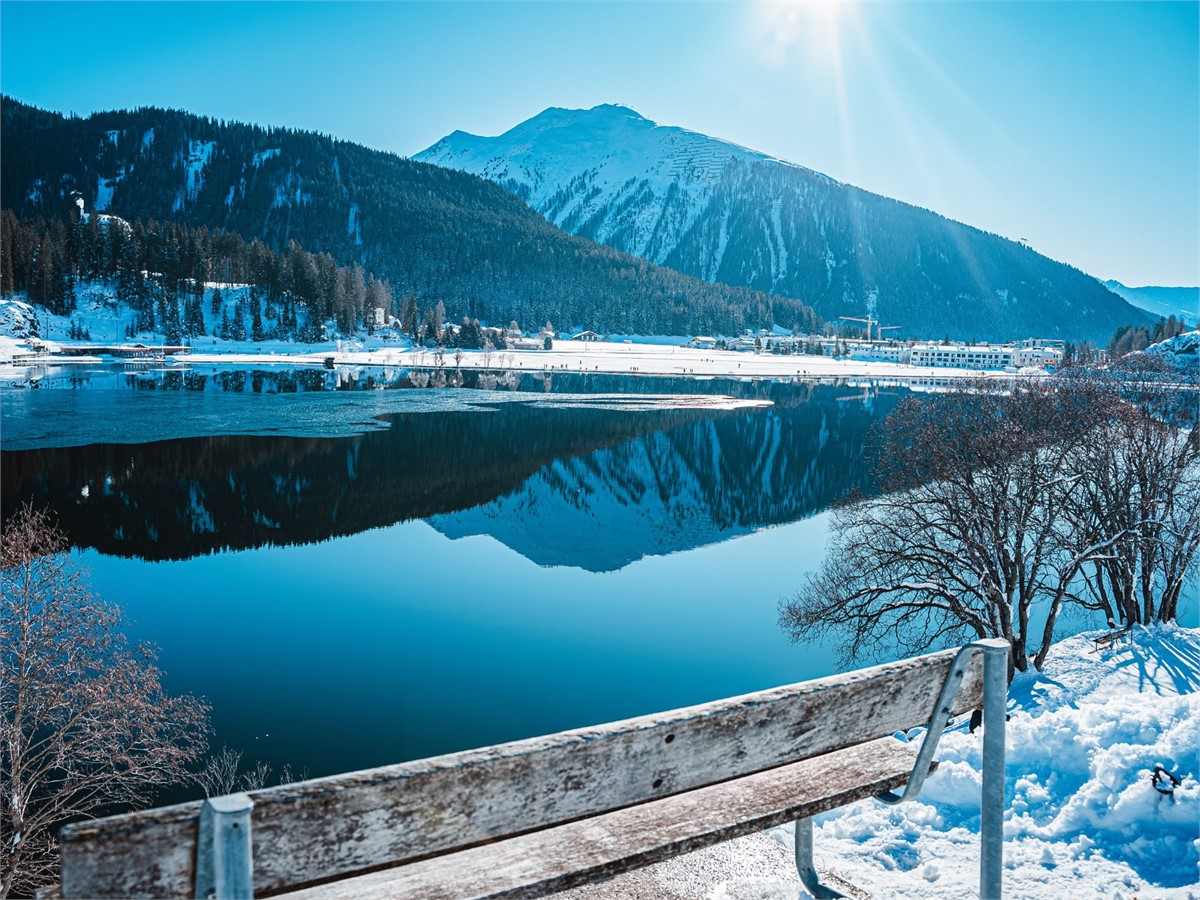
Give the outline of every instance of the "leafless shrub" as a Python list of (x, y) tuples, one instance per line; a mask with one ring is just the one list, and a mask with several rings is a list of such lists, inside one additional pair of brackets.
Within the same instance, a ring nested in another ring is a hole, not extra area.
[(209, 757), (200, 771), (193, 776), (193, 780), (202, 788), (208, 797), (221, 796), (235, 791), (242, 754), (223, 746), (221, 751)]
[(243, 773), (241, 777), (241, 781), (242, 789), (248, 791), (259, 790), (267, 786), (271, 771), (270, 765), (262, 761), (256, 761), (254, 767)]
[(9, 520), (0, 536), (0, 775), (0, 897), (29, 893), (55, 879), (58, 863), (54, 832), (62, 822), (116, 808), (145, 806), (159, 787), (188, 781), (188, 766), (201, 758), (205, 744), (207, 706), (191, 696), (171, 697), (164, 691), (151, 646), (131, 646), (121, 632), (121, 612), (95, 595), (85, 574), (68, 554), (66, 540), (46, 513), (24, 506)]

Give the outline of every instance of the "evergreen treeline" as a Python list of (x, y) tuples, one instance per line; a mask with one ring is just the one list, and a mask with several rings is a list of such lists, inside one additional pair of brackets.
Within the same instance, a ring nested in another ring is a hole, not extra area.
[(1108, 351), (1111, 359), (1117, 359), (1131, 352), (1141, 351), (1152, 345), (1174, 337), (1189, 330), (1184, 322), (1172, 314), (1167, 319), (1160, 318), (1154, 326), (1148, 329), (1144, 326), (1125, 325), (1118, 328), (1108, 343)]
[(549, 320), (609, 333), (732, 334), (774, 324), (815, 332), (821, 323), (811, 308), (798, 300), (696, 279), (560, 231), (503, 188), (475, 176), (412, 161), (317, 134), (220, 122), (176, 111), (145, 109), (69, 118), (2, 98), (0, 194), (19, 217), (61, 218), (76, 191), (91, 208), (133, 220), (168, 222), (256, 238), (277, 253), (286, 254), (293, 241), (344, 266), (360, 265), (390, 283), (397, 296), (412, 294), (421, 310), (442, 302), (450, 321), (467, 317), (501, 325), (514, 319), (526, 327)]
[(59, 315), (70, 316), (75, 309), (74, 283), (79, 280), (103, 280), (114, 286), (117, 299), (129, 305), (136, 319), (129, 324), (129, 334), (160, 329), (171, 344), (207, 333), (203, 307), (206, 281), (250, 286), (249, 292), (240, 292), (232, 309), (227, 309), (219, 288), (210, 295), (212, 318), (221, 322), (212, 332), (225, 339), (324, 339), (324, 323), (331, 320), (342, 334), (375, 327), (374, 308), (392, 309), (390, 286), (357, 266), (339, 267), (328, 253), (309, 253), (292, 240), (284, 253), (276, 253), (259, 241), (247, 242), (241, 235), (172, 223), (133, 221), (89, 215), (69, 221), (36, 219), (24, 222), (8, 209), (0, 213), (0, 296), (26, 291), (30, 300)]

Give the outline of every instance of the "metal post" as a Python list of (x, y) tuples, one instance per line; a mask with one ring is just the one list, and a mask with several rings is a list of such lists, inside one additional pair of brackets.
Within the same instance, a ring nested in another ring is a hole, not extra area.
[(818, 900), (833, 900), (846, 896), (820, 883), (813, 859), (813, 821), (810, 817), (796, 820), (794, 840), (796, 866), (802, 882), (809, 893)]
[(253, 874), (251, 828), (252, 799), (244, 792), (208, 799), (203, 803), (200, 816), (196, 871), (196, 897), (200, 900), (251, 900), (253, 896)]
[(1000, 900), (1002, 892), (1003, 854), (1003, 821), (1005, 805), (1005, 732), (1008, 676), (1008, 643), (998, 640), (977, 641), (984, 654), (983, 743), (982, 773), (980, 897), (984, 900)]

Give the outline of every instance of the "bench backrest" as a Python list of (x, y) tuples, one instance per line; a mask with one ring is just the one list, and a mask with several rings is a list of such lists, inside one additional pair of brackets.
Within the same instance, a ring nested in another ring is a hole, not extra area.
[[(927, 723), (955, 655), (953, 650), (704, 704), (563, 733), (252, 792), (254, 887), (257, 894), (339, 877), (450, 851), (652, 800), (856, 745)], [(70, 825), (62, 830), (62, 890), (65, 897), (148, 896), (194, 896), (199, 801)], [(977, 656), (969, 667), (953, 708), (955, 715), (981, 705), (982, 664)]]

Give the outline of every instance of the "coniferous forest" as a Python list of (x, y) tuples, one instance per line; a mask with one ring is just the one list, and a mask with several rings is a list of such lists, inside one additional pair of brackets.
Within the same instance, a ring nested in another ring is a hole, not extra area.
[(389, 286), (357, 265), (340, 268), (328, 253), (309, 253), (292, 240), (285, 251), (278, 254), (259, 241), (247, 242), (238, 234), (152, 221), (147, 223), (93, 215), (74, 217), (74, 221), (20, 220), (9, 209), (0, 214), (0, 296), (24, 291), (31, 301), (58, 315), (71, 316), (75, 310), (74, 282), (103, 280), (113, 286), (116, 299), (128, 305), (134, 314), (129, 333), (161, 330), (169, 343), (205, 335), (205, 284), (250, 285), (250, 291), (239, 296), (232, 316), (225, 313), (220, 287), (207, 296), (214, 316), (224, 316), (216, 336), (237, 340), (273, 339), (315, 341), (324, 339), (327, 321), (342, 334), (375, 327), (374, 309), (391, 309), (393, 302)]
[[(423, 164), (318, 134), (221, 122), (176, 111), (147, 109), (77, 118), (46, 112), (4, 97), (0, 195), (18, 223), (45, 219), (43, 229), (63, 252), (73, 252), (80, 228), (71, 222), (80, 198), (87, 211), (115, 215), (129, 222), (137, 245), (139, 221), (147, 255), (162, 247), (190, 269), (179, 280), (195, 279), (204, 266), (249, 265), (248, 279), (263, 288), (263, 302), (289, 301), (351, 326), (376, 304), (360, 298), (357, 279), (377, 284), (377, 301), (389, 285), (392, 298), (410, 297), (420, 310), (444, 307), (448, 321), (466, 317), (504, 326), (512, 320), (527, 328), (547, 322), (617, 334), (729, 334), (776, 325), (808, 331), (821, 327), (813, 308), (798, 300), (696, 279), (560, 231), (503, 188), (474, 176)], [(60, 289), (50, 279), (32, 295), (62, 305)], [(56, 248), (34, 276), (79, 262), (60, 259)], [(340, 269), (348, 270), (349, 297), (339, 299)], [(305, 316), (288, 314), (287, 329), (304, 329)], [(219, 282), (224, 275), (211, 271), (205, 277)]]

